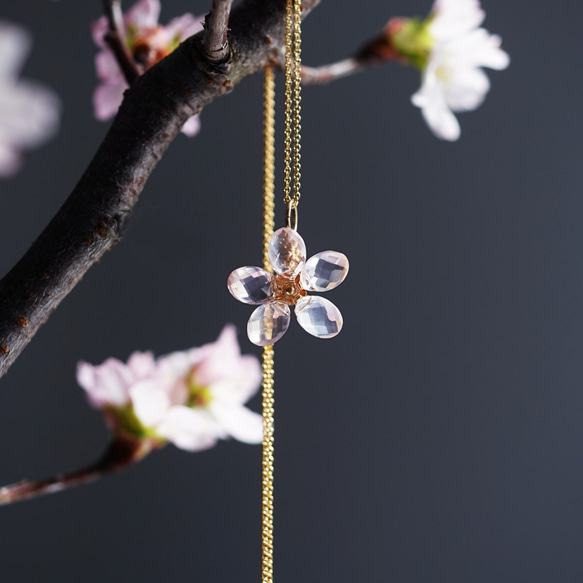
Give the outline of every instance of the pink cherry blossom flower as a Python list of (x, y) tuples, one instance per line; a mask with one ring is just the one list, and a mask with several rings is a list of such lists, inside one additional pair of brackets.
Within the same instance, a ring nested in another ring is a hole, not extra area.
[[(140, 0), (124, 14), (122, 35), (131, 55), (137, 63), (148, 69), (176, 49), (181, 42), (202, 30), (203, 18), (187, 14), (173, 19), (166, 27), (158, 24), (161, 6), (159, 0)], [(113, 54), (104, 39), (109, 29), (107, 18), (103, 16), (92, 24), (92, 34), (94, 42), (101, 50), (95, 57), (96, 72), (100, 82), (93, 95), (94, 114), (97, 119), (104, 121), (109, 119), (115, 115), (123, 99), (123, 95), (128, 86)], [(198, 115), (194, 115), (183, 125), (182, 132), (189, 136), (193, 136), (198, 133), (200, 126)]]
[(168, 441), (185, 450), (196, 451), (214, 446), (218, 439), (234, 438), (245, 443), (259, 443), (262, 438), (262, 416), (244, 407), (245, 402), (255, 394), (261, 382), (261, 367), (254, 356), (240, 354), (234, 326), (225, 327), (216, 342), (182, 352), (177, 352), (155, 359), (151, 353), (134, 353), (125, 364), (115, 359), (109, 359), (97, 367), (81, 361), (78, 366), (77, 378), (92, 405), (103, 410), (114, 430), (164, 443)]
[(0, 176), (8, 176), (18, 171), (22, 163), (21, 150), (38, 146), (54, 135), (58, 129), (61, 107), (58, 97), (49, 89), (34, 82), (19, 80), (18, 75), (31, 45), (31, 39), (25, 31), (16, 25), (0, 21)]

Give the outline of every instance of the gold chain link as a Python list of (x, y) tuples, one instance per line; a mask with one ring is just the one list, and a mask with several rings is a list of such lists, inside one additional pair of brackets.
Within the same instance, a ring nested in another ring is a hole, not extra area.
[(292, 0), (287, 0), (286, 13), (285, 56), (285, 76), (284, 99), (284, 196), (283, 200), (286, 205), (292, 200), (292, 157), (290, 154), (292, 150), (292, 121), (293, 105), (292, 101), (293, 93), (293, 79), (292, 62), (290, 56), (293, 43), (293, 25)]
[[(265, 346), (263, 350), (263, 447), (262, 470), (262, 583), (273, 583), (273, 485), (274, 463), (274, 353), (273, 346)], [(263, 262), (265, 270), (272, 272), (271, 266), (268, 255), (269, 242), (274, 230), (274, 216), (275, 202), (274, 198), (275, 178), (275, 79), (273, 68), (269, 67), (265, 70), (264, 93), (264, 178), (263, 201), (264, 212), (263, 233)]]
[(274, 504), (273, 496), (274, 468), (274, 353), (273, 346), (268, 346), (263, 348), (263, 423), (264, 433), (263, 440), (262, 519), (262, 583), (273, 583), (273, 544), (274, 522), (273, 518)]
[(275, 209), (275, 198), (274, 194), (275, 190), (275, 74), (272, 67), (265, 68), (264, 91), (264, 118), (263, 122), (264, 126), (263, 130), (264, 138), (264, 172), (263, 195), (264, 230), (263, 235), (263, 259), (264, 269), (271, 273), (272, 270), (268, 255), (269, 242), (274, 231)]
[(301, 176), (301, 147), (300, 143), (301, 135), (301, 0), (287, 0), (285, 50), (285, 112), (284, 141), (284, 203), (290, 208), (296, 208), (300, 200)]
[(301, 135), (301, 0), (293, 0), (294, 16), (294, 32), (293, 63), (294, 80), (293, 87), (294, 94), (293, 97), (293, 135), (292, 139), (293, 145), (293, 166), (292, 189), (292, 206), (297, 207), (300, 198), (301, 178), (301, 145), (300, 141)]

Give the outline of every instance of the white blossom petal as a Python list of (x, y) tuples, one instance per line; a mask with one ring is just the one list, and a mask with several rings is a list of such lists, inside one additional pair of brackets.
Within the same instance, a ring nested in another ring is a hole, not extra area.
[(7, 144), (5, 144), (0, 141), (0, 176), (7, 176), (16, 173), (21, 168), (22, 160), (19, 152)]
[(485, 18), (485, 12), (481, 9), (479, 0), (436, 0), (432, 12), (434, 16), (429, 29), (432, 36), (437, 40), (460, 35), (473, 29), (481, 25)]
[(129, 389), (129, 393), (134, 411), (141, 423), (146, 427), (153, 428), (162, 423), (168, 413), (170, 406), (170, 400), (168, 394), (163, 390), (159, 388), (153, 380), (145, 380), (137, 383)]
[(0, 21), (0, 175), (6, 176), (18, 170), (21, 164), (21, 150), (37, 146), (54, 135), (58, 127), (60, 115), (60, 101), (54, 92), (34, 82), (17, 80), (16, 76), (29, 49), (30, 43), (29, 36), (17, 26)]
[(18, 74), (30, 50), (31, 42), (29, 35), (21, 28), (7, 22), (0, 21), (0, 83), (4, 80), (15, 78)]
[(125, 20), (127, 25), (132, 25), (139, 29), (146, 28), (153, 28), (157, 26), (161, 7), (159, 0), (140, 0), (126, 13)]
[(156, 369), (156, 365), (153, 354), (152, 352), (134, 352), (129, 358), (127, 364), (128, 368), (130, 369), (137, 379), (142, 379), (154, 373)]
[(202, 356), (196, 367), (194, 377), (197, 384), (201, 386), (208, 386), (224, 378), (229, 372), (229, 368), (236, 364), (240, 356), (240, 349), (237, 341), (236, 328), (232, 325), (227, 325), (222, 330), (216, 342), (205, 345), (201, 348)]
[(217, 439), (226, 437), (226, 433), (222, 430), (218, 424), (209, 417), (208, 413), (182, 406), (172, 407), (160, 426), (157, 427), (157, 433), (170, 441), (179, 448), (191, 451), (198, 451), (210, 448), (216, 444)]
[(456, 117), (447, 106), (443, 100), (430, 103), (421, 109), (422, 114), (426, 122), (435, 135), (439, 138), (449, 141), (454, 141), (458, 140), (461, 134), (461, 129)]
[(222, 403), (212, 403), (208, 409), (227, 433), (239, 441), (252, 444), (261, 442), (263, 435), (263, 421), (262, 416), (244, 407), (240, 406), (227, 405)]
[(428, 67), (424, 75), (422, 86), (418, 92), (412, 96), (412, 103), (421, 109), (423, 117), (430, 128), (437, 137), (449, 141), (454, 141), (459, 139), (461, 132), (459, 124), (455, 116), (447, 105), (442, 89), (433, 70)]
[(91, 24), (91, 30), (92, 38), (95, 44), (101, 48), (106, 48), (107, 46), (104, 40), (105, 35), (109, 32), (109, 24), (108, 20), (106, 16), (102, 16)]
[(509, 66), (510, 60), (509, 55), (501, 49), (501, 39), (498, 35), (493, 35), (481, 27), (467, 35), (465, 39), (465, 46), (461, 53), (463, 55), (467, 55), (466, 58), (471, 58), (471, 61), (474, 66), (486, 67), (497, 70), (503, 70)]
[(124, 406), (129, 400), (129, 387), (133, 379), (131, 375), (123, 363), (115, 359), (111, 358), (105, 361), (102, 365), (96, 366), (91, 365), (85, 362), (79, 362), (77, 369), (77, 381), (81, 387), (85, 390), (92, 405), (99, 408), (109, 405), (120, 407)]
[(108, 120), (116, 114), (123, 100), (124, 93), (127, 88), (126, 83), (110, 84), (101, 83), (95, 90), (93, 97), (94, 114), (97, 119), (101, 121)]
[(257, 358), (251, 355), (240, 356), (239, 362), (234, 366), (230, 366), (223, 377), (217, 379), (209, 385), (213, 396), (213, 400), (231, 404), (241, 405), (247, 401), (256, 394), (261, 384), (262, 376), (261, 366)]
[(102, 50), (95, 57), (95, 65), (98, 78), (103, 82), (110, 84), (125, 84), (125, 79), (113, 54), (108, 50)]
[(179, 17), (172, 19), (165, 27), (166, 33), (169, 37), (171, 41), (174, 37), (178, 37), (179, 42), (183, 42), (187, 38), (203, 30), (204, 17), (195, 16), (189, 13), (187, 13)]
[(159, 357), (157, 361), (160, 374), (168, 378), (176, 379), (180, 377), (184, 377), (188, 373), (203, 359), (204, 353), (202, 348), (196, 348), (186, 351), (179, 351), (163, 356)]
[(37, 146), (54, 135), (57, 129), (60, 115), (60, 102), (53, 92), (35, 83), (22, 81), (15, 85), (7, 86), (0, 85), (0, 140), (13, 144), (20, 148), (24, 147), (28, 148)]
[(200, 130), (200, 118), (198, 114), (197, 114), (190, 117), (184, 124), (182, 128), (182, 133), (189, 137), (193, 137), (193, 136), (197, 135)]
[(451, 79), (443, 88), (444, 99), (448, 107), (455, 112), (474, 110), (482, 104), (490, 87), (490, 84), (487, 76), (480, 68), (471, 68), (463, 69), (459, 68), (451, 72)]

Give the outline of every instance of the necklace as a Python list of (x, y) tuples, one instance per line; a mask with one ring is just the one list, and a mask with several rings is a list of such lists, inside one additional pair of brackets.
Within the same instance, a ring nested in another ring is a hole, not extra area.
[(263, 199), (263, 267), (247, 266), (236, 269), (230, 274), (227, 283), (230, 293), (241, 302), (257, 306), (248, 321), (247, 331), (250, 342), (263, 347), (263, 403), (262, 522), (262, 583), (273, 583), (274, 483), (274, 343), (281, 339), (290, 325), (292, 305), (299, 325), (308, 333), (319, 338), (332, 338), (340, 332), (343, 322), (341, 313), (332, 302), (319, 296), (308, 295), (308, 291), (325, 292), (341, 284), (348, 272), (349, 264), (345, 255), (335, 251), (324, 251), (306, 259), (306, 244), (297, 231), (301, 183), (301, 0), (287, 0), (285, 47), (284, 162), (283, 202), (286, 206), (285, 226), (275, 231), (275, 76), (272, 67), (265, 69), (264, 92), (264, 176)]

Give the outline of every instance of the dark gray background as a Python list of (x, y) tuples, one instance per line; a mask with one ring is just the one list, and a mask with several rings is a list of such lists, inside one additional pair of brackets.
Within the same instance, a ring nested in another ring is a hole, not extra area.
[[(416, 71), (395, 65), (304, 92), (304, 189), (299, 228), (312, 252), (331, 247), (345, 252), (352, 261), (350, 279), (329, 297), (344, 311), (345, 329), (337, 339), (322, 343), (293, 326), (277, 351), (277, 582), (398, 583), (580, 583), (583, 579), (583, 285), (582, 106), (583, 4), (575, 1), (485, 0), (487, 29), (501, 35), (513, 61), (508, 71), (491, 73), (493, 89), (482, 109), (461, 116), (462, 140), (452, 145), (433, 138), (408, 99), (418, 86)], [(203, 112), (201, 133), (196, 139), (178, 138), (147, 184), (124, 241), (87, 274), (3, 380), (0, 396), (0, 484), (76, 468), (100, 454), (108, 438), (101, 416), (89, 408), (73, 377), (77, 359), (98, 363), (110, 355), (125, 358), (135, 349), (152, 349), (160, 354), (213, 340), (227, 321), (243, 330), (250, 311), (230, 298), (224, 280), (234, 267), (260, 261), (261, 79), (255, 76)], [(254, 583), (260, 580), (260, 448), (225, 441), (209, 452), (192, 455), (169, 447), (120, 475), (69, 492), (0, 509), (0, 577), (3, 583), (151, 582)], [(79, 178), (108, 127), (92, 119), (90, 100), (95, 83), (89, 24), (99, 13), (100, 2), (3, 1), (0, 16), (28, 25), (36, 40), (25, 74), (54, 86), (65, 105), (59, 138), (27, 157), (25, 172), (0, 184), (1, 273), (9, 269), (51, 218)], [(320, 64), (343, 56), (394, 15), (425, 14), (430, 0), (357, 2), (325, 0), (305, 24), (305, 62)], [(186, 11), (206, 12), (211, 0), (165, 0), (162, 21)], [(259, 353), (241, 336), (244, 351)]]

